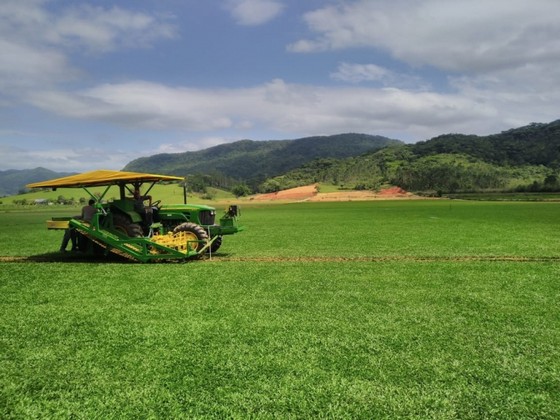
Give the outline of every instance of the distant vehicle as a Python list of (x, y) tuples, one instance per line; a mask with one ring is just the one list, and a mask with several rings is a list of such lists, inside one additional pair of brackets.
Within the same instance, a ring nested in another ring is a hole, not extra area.
[[(224, 235), (232, 235), (244, 229), (236, 224), (239, 216), (239, 207), (231, 204), (216, 224), (216, 210), (212, 206), (188, 204), (162, 204), (160, 200), (152, 201), (149, 193), (156, 183), (185, 181), (180, 177), (121, 171), (98, 170), (52, 180), (28, 184), (27, 188), (81, 188), (96, 201), (95, 206), (97, 211), (90, 222), (74, 218), (54, 217), (46, 223), (49, 229), (74, 229), (78, 239), (79, 250), (89, 255), (114, 253), (130, 259), (145, 262), (164, 260), (185, 260), (199, 257), (207, 253), (214, 253), (221, 247)], [(106, 202), (104, 199), (111, 186), (119, 186), (120, 198)], [(87, 189), (93, 187), (106, 187), (100, 197), (95, 196)], [(148, 206), (141, 206), (145, 201), (149, 201)]]

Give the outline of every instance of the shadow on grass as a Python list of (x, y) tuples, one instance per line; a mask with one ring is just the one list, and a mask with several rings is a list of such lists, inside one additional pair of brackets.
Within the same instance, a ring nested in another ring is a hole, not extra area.
[[(0, 256), (0, 262), (34, 262), (43, 263), (47, 262), (54, 263), (100, 263), (123, 264), (143, 264), (139, 261), (123, 257), (113, 253), (96, 255), (85, 254), (81, 252), (52, 252), (48, 253), (40, 254), (29, 256)], [(214, 258), (229, 258), (230, 253), (213, 253), (211, 257), (207, 255), (201, 258), (181, 259), (171, 259), (155, 261), (149, 263), (190, 263), (200, 261), (208, 261)]]
[(24, 257), (0, 257), (0, 262), (42, 262), (65, 263), (98, 263), (96, 262), (124, 264), (125, 263), (134, 263), (134, 261), (124, 258), (114, 254), (102, 255), (90, 255), (79, 252), (52, 252), (48, 253), (40, 254)]

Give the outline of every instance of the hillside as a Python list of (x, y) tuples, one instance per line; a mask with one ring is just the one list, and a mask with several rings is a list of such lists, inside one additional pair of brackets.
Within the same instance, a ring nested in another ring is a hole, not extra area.
[(270, 178), (259, 185), (260, 192), (272, 192), (320, 182), (333, 184), (345, 189), (377, 189), (384, 185), (397, 185), (407, 190), (441, 192), (500, 190), (539, 191), (556, 191), (560, 189), (560, 176), (558, 172), (560, 165), (560, 120), (547, 124), (534, 124), (487, 136), (448, 134), (411, 145), (394, 146), (344, 159), (317, 159), (279, 176)]
[(27, 170), (12, 170), (0, 171), (0, 196), (5, 196), (18, 194), (23, 188), (24, 190), (26, 184), (70, 175), (73, 173), (66, 173), (56, 172), (40, 167)]
[(560, 167), (560, 119), (547, 124), (535, 123), (522, 127), (487, 136), (482, 136), (455, 134), (448, 134), (439, 136), (427, 141), (418, 142), (410, 147), (413, 153), (419, 156), (425, 156), (444, 153), (459, 153), (469, 155), (490, 163), (515, 166), (524, 165), (542, 165), (552, 167)]
[(389, 145), (404, 143), (383, 137), (363, 134), (341, 134), (329, 136), (317, 136), (292, 140), (260, 141), (244, 140), (217, 146), (200, 151), (171, 154), (161, 154), (137, 159), (129, 163), (123, 170), (130, 171), (163, 173), (172, 175), (185, 176), (199, 173), (206, 174), (220, 174), (232, 178), (249, 182), (259, 182), (269, 177), (279, 175), (318, 158), (345, 158), (380, 149)]

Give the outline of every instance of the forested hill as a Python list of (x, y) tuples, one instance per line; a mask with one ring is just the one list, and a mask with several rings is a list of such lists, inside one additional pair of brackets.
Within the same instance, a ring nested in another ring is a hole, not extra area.
[(25, 185), (29, 183), (39, 182), (44, 180), (67, 176), (73, 173), (66, 173), (56, 172), (40, 167), (39, 168), (24, 170), (12, 170), (0, 171), (0, 197), (4, 196), (17, 194), (19, 192), (25, 190)]
[(523, 165), (542, 165), (552, 167), (560, 167), (560, 119), (547, 124), (535, 123), (522, 127), (487, 136), (482, 136), (455, 134), (448, 134), (439, 136), (427, 141), (422, 141), (410, 146), (413, 153), (419, 157), (440, 154), (462, 154), (471, 156), (487, 162), (502, 165), (518, 166)]
[(452, 134), (443, 135), (419, 143), (386, 148), (378, 151), (344, 159), (321, 159), (306, 164), (281, 176), (270, 178), (259, 186), (260, 191), (269, 192), (317, 182), (328, 183), (352, 189), (376, 189), (383, 185), (396, 185), (411, 191), (434, 191), (443, 192), (499, 190), (504, 191), (560, 191), (560, 120), (547, 124), (534, 124), (487, 136)]
[(148, 172), (182, 176), (197, 174), (220, 174), (240, 180), (255, 181), (282, 174), (317, 158), (334, 158), (339, 159), (358, 155), (383, 148), (389, 145), (404, 144), (400, 141), (380, 136), (353, 133), (328, 136), (319, 136), (290, 140), (264, 141), (241, 140), (233, 143), (225, 144), (199, 151), (173, 154), (161, 154), (137, 159), (127, 164), (123, 170), (128, 171)]

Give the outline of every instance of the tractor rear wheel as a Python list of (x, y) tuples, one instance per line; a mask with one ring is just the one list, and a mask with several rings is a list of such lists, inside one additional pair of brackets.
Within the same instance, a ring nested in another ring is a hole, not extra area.
[(183, 233), (186, 237), (187, 242), (193, 241), (188, 245), (192, 247), (192, 250), (198, 251), (203, 248), (208, 240), (208, 235), (206, 231), (203, 227), (197, 224), (189, 222), (185, 222), (175, 227), (173, 231), (174, 236), (176, 234)]
[(115, 214), (113, 217), (113, 223), (114, 229), (130, 237), (143, 237), (143, 230), (141, 226), (135, 223), (132, 223), (126, 216), (119, 214)]

